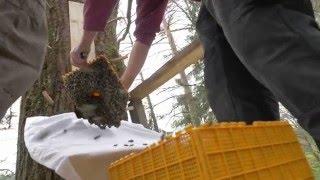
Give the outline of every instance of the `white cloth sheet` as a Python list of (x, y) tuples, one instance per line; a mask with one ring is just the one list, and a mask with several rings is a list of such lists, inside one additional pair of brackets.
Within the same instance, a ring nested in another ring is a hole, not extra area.
[[(161, 134), (147, 129), (140, 125), (131, 123), (123, 120), (119, 128), (112, 127), (102, 130), (95, 126), (91, 125), (86, 121), (77, 118), (74, 113), (67, 113), (49, 117), (31, 117), (27, 119), (24, 135), (26, 146), (32, 158), (39, 163), (53, 170), (63, 178), (69, 180), (107, 180), (107, 175), (106, 168), (112, 162), (132, 152), (139, 151), (146, 148), (146, 144), (150, 145), (160, 139)], [(133, 140), (133, 142), (128, 141)]]

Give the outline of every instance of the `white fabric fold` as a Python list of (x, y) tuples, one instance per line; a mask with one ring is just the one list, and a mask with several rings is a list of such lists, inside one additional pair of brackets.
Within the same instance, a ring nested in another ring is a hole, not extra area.
[(40, 116), (27, 118), (24, 135), (26, 146), (32, 158), (39, 163), (53, 170), (63, 178), (69, 180), (107, 180), (107, 175), (106, 168), (112, 162), (126, 155), (146, 148), (146, 144), (150, 145), (160, 139), (161, 134), (145, 128), (141, 125), (131, 123), (123, 120), (119, 128), (113, 127), (102, 130), (95, 126), (91, 125), (86, 121), (77, 118), (74, 113), (67, 113), (49, 117)]

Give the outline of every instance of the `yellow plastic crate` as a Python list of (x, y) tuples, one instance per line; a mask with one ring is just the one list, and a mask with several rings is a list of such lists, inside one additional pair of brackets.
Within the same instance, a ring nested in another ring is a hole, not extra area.
[(200, 180), (225, 179), (242, 180), (275, 180), (282, 179), (289, 180), (315, 179), (309, 166), (295, 134), (292, 128), (287, 122), (281, 121), (275, 122), (256, 122), (252, 125), (246, 125), (243, 123), (223, 123), (210, 125), (206, 125), (199, 127), (189, 127), (184, 130), (157, 143), (152, 145), (139, 153), (131, 154), (115, 162), (108, 168), (109, 176), (111, 180), (181, 180), (185, 179)]

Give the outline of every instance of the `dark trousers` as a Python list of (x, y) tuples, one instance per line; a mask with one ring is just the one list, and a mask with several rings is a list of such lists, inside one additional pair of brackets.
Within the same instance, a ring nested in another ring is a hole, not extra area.
[(298, 119), (301, 126), (307, 130), (320, 146), (320, 32), (315, 21), (311, 4), (309, 0), (203, 0), (203, 5), (200, 12), (197, 27), (200, 37), (205, 49), (205, 78), (210, 104), (219, 121), (245, 121), (250, 123), (255, 120), (274, 120), (279, 119), (279, 113), (278, 100)]

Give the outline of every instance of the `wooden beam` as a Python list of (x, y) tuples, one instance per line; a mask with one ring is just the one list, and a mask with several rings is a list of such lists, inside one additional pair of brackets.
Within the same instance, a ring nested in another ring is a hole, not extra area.
[[(69, 16), (71, 43), (71, 49), (75, 48), (81, 41), (82, 36), (83, 32), (83, 12), (84, 4), (80, 3), (82, 0), (69, 0)], [(88, 56), (88, 59), (91, 60), (95, 59), (95, 48), (94, 43), (92, 43), (90, 48), (91, 48), (90, 52)], [(74, 66), (72, 68), (73, 70), (76, 69)]]
[(71, 1), (80, 3), (84, 3), (84, 0), (68, 0)]
[(180, 72), (185, 69), (190, 65), (195, 63), (203, 58), (203, 50), (202, 45), (201, 45), (199, 40), (196, 40), (186, 47), (159, 69), (151, 76), (138, 86), (130, 92), (131, 99), (135, 99), (135, 100), (144, 98), (145, 97), (159, 87), (172, 78)]

